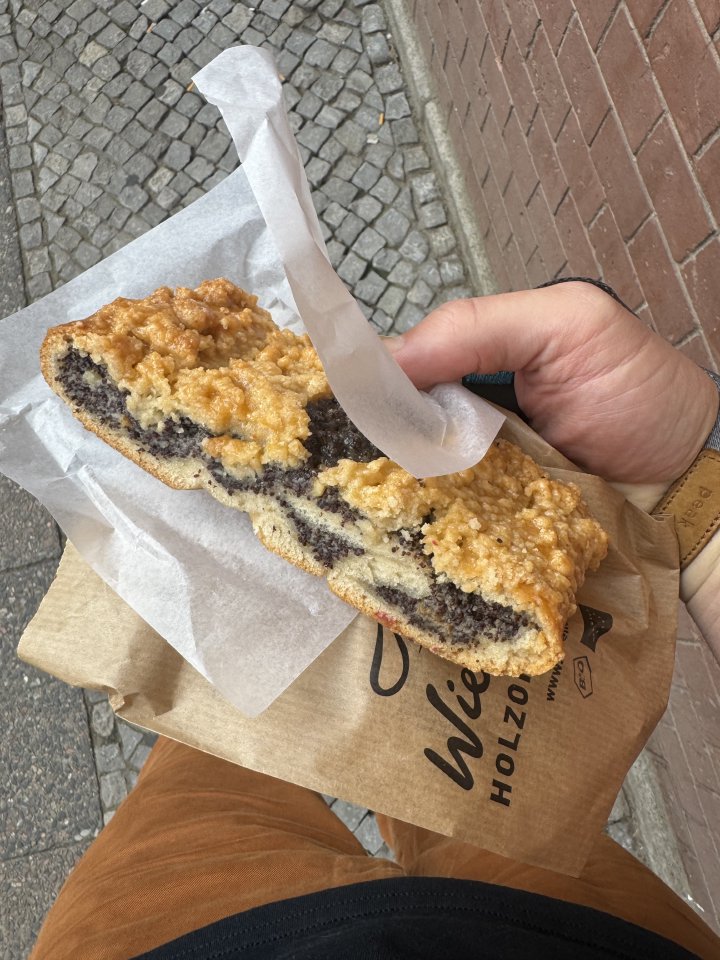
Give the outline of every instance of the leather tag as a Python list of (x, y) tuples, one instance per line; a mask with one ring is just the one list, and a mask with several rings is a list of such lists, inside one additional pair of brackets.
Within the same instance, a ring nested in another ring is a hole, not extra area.
[(682, 478), (675, 483), (653, 511), (653, 515), (671, 515), (674, 519), (680, 547), (680, 566), (683, 570), (700, 552), (720, 527), (720, 452), (705, 448)]

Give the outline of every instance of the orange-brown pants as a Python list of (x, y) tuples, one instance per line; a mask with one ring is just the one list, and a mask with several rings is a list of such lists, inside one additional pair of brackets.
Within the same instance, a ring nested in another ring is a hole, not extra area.
[(397, 863), (368, 856), (356, 839), (314, 792), (242, 768), (166, 739), (159, 740), (146, 763), (137, 785), (70, 875), (45, 921), (30, 960), (126, 960), (188, 932), (253, 907), (341, 885), (407, 875), (479, 880), (539, 893), (599, 909), (659, 933), (705, 958), (720, 958), (720, 941), (691, 909), (645, 867), (607, 837), (599, 837), (580, 879), (528, 866), (387, 817), (377, 816), (382, 833), (397, 858)]

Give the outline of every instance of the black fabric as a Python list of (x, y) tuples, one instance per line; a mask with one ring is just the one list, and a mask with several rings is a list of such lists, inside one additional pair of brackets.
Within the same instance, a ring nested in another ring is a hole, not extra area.
[(591, 909), (530, 893), (478, 882), (439, 878), (399, 878), (356, 884), (270, 904), (222, 920), (143, 955), (135, 960), (289, 960), (427, 960), (446, 958), (491, 958), (495, 960), (606, 960), (611, 957), (626, 960), (680, 960), (694, 956), (673, 943), (632, 924)]

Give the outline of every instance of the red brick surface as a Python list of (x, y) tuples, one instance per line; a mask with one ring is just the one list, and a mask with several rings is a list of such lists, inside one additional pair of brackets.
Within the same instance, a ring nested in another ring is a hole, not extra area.
[(572, 194), (569, 189), (557, 210), (555, 215), (556, 223), (566, 255), (568, 264), (566, 271), (567, 275), (592, 277), (598, 275), (597, 260), (573, 198)]
[(638, 165), (652, 204), (657, 214), (675, 260), (681, 263), (714, 231), (705, 208), (702, 197), (697, 192), (686, 156), (679, 143), (675, 138), (669, 120), (664, 117), (637, 154)]
[(632, 309), (639, 307), (644, 300), (634, 266), (622, 237), (611, 206), (606, 204), (588, 229), (589, 239), (601, 268), (600, 275), (607, 279), (612, 277), (611, 284), (625, 303)]
[(656, 320), (656, 330), (673, 343), (681, 342), (693, 333), (695, 325), (693, 316), (684, 294), (683, 286), (672, 258), (664, 243), (664, 237), (655, 217), (651, 217), (639, 230), (628, 247), (645, 301)]
[(536, 111), (536, 105), (535, 94), (526, 64), (521, 54), (515, 38), (511, 34), (506, 45), (503, 63), (505, 80), (512, 93), (512, 101), (516, 113), (524, 130), (528, 130)]
[(702, 19), (708, 33), (712, 36), (720, 27), (720, 6), (716, 0), (695, 0), (695, 5)]
[(683, 267), (682, 272), (691, 300), (704, 305), (706, 310), (703, 314), (703, 330), (711, 352), (717, 362), (720, 357), (720, 313), (718, 309), (720, 302), (720, 241), (717, 237)]
[(506, 8), (510, 19), (514, 36), (524, 56), (527, 54), (533, 40), (540, 18), (534, 0), (514, 0), (514, 2), (507, 4)]
[(575, 202), (583, 221), (587, 225), (595, 216), (605, 200), (605, 194), (589, 150), (582, 136), (577, 118), (571, 110), (555, 143), (561, 165), (568, 183), (572, 184), (572, 190)]
[(514, 289), (549, 278), (541, 271), (596, 269), (652, 326), (694, 358), (716, 368), (720, 362), (720, 247), (717, 240), (720, 199), (720, 5), (717, 0), (452, 0), (446, 3), (416, 0), (413, 7), (420, 42), (431, 54), (430, 67), (445, 111), (456, 113), (455, 137), (483, 235), (493, 228), (494, 243), (488, 243), (488, 256), (500, 288)]
[(625, 10), (621, 8), (608, 31), (598, 55), (598, 64), (631, 149), (635, 153), (664, 110), (642, 42)]
[(575, 19), (568, 28), (562, 43), (558, 57), (558, 62), (569, 98), (574, 108), (584, 137), (587, 143), (592, 142), (610, 106), (609, 98), (601, 77), (597, 62), (579, 20)]
[[(536, 169), (539, 157), (538, 153), (533, 149), (532, 134), (527, 139), (515, 114), (508, 119), (503, 136), (507, 151), (507, 155), (512, 157), (512, 165), (508, 171), (514, 173), (524, 204), (529, 201), (539, 182), (540, 178)], [(551, 140), (548, 146), (552, 147)]]
[(693, 158), (692, 164), (707, 202), (716, 221), (720, 218), (720, 136), (707, 144), (705, 149)]
[(720, 72), (717, 54), (691, 0), (671, 0), (648, 44), (649, 59), (683, 142), (689, 153), (694, 153), (717, 128), (718, 108), (720, 101)]
[(627, 7), (635, 25), (641, 37), (644, 38), (648, 37), (660, 13), (665, 5), (666, 0), (626, 0)]
[(617, 0), (577, 0), (575, 6), (582, 22), (584, 30), (592, 47), (596, 48), (607, 27), (612, 15), (613, 11), (618, 5)]
[(556, 137), (569, 110), (567, 95), (555, 56), (550, 46), (545, 29), (541, 26), (536, 35), (530, 55), (526, 62), (534, 86), (537, 101), (544, 114), (549, 129), (553, 137)]
[(554, 143), (549, 133), (543, 114), (539, 110), (533, 121), (528, 137), (528, 143), (531, 160), (537, 175), (537, 179), (542, 183), (551, 210), (556, 211), (568, 188), (566, 176), (561, 166)]
[[(602, 276), (644, 320), (698, 363), (718, 369), (720, 352), (720, 2), (715, 0), (432, 0), (414, 0), (415, 25), (444, 109), (453, 118), (452, 133), (498, 289), (521, 289), (560, 274)], [(686, 617), (678, 650), (678, 672), (668, 713), (652, 741), (672, 809), (693, 894), (713, 922), (720, 924), (710, 897), (720, 898), (720, 673)]]
[(552, 50), (556, 53), (570, 20), (574, 13), (574, 5), (571, 0), (535, 0), (535, 7), (546, 31)]
[(605, 190), (606, 197), (610, 205), (623, 238), (628, 240), (651, 212), (650, 203), (639, 173), (636, 158), (627, 150), (625, 140), (616, 115), (611, 112), (606, 117), (591, 147), (591, 155)]

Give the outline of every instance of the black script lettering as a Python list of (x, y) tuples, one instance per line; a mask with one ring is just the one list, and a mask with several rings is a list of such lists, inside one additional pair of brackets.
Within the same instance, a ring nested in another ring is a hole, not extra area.
[(524, 710), (518, 715), (510, 706), (506, 705), (505, 709), (504, 722), (507, 723), (514, 722), (518, 729), (523, 729), (525, 720), (527, 714)]
[(478, 736), (441, 698), (433, 684), (428, 684), (426, 688), (426, 696), (431, 705), (461, 733), (465, 739), (456, 736), (448, 737), (447, 748), (456, 766), (454, 766), (432, 749), (426, 748), (423, 753), (436, 767), (464, 790), (471, 790), (474, 784), (474, 778), (462, 754), (478, 760), (483, 754), (483, 746)]
[(498, 744), (512, 750), (517, 750), (520, 739), (520, 734), (519, 732), (515, 734), (515, 738), (511, 741), (502, 737), (498, 738)]
[(558, 686), (563, 666), (563, 662), (561, 661), (553, 668), (548, 686), (546, 699), (549, 701), (555, 701), (555, 692)]
[(401, 672), (397, 681), (391, 687), (382, 687), (379, 680), (382, 665), (384, 648), (384, 631), (382, 625), (378, 623), (375, 648), (370, 673), (370, 684), (373, 692), (380, 696), (389, 697), (394, 695), (400, 691), (407, 680), (409, 673), (409, 655), (407, 645), (403, 637), (396, 633), (392, 634), (395, 638), (401, 657)]
[[(524, 728), (527, 715), (526, 710), (515, 711), (510, 704), (505, 704), (503, 722), (509, 725), (513, 723), (517, 730), (513, 737), (498, 737), (497, 745), (517, 754), (522, 735), (520, 731)], [(493, 789), (490, 794), (490, 799), (506, 806), (511, 806), (511, 785), (503, 780), (494, 779), (492, 783)], [(495, 766), (497, 773), (506, 778), (512, 777), (514, 773), (516, 762), (514, 757), (508, 753), (500, 753), (495, 758)], [(507, 687), (507, 698), (517, 705), (525, 705), (529, 699), (529, 690), (515, 681)], [(531, 678), (523, 674), (519, 679), (529, 683)]]
[(500, 803), (506, 806), (510, 806), (511, 799), (509, 795), (512, 791), (512, 786), (502, 781), (493, 778), (492, 785), (495, 789), (495, 792), (491, 792), (490, 797), (492, 801)]
[(515, 763), (514, 759), (510, 756), (506, 754), (499, 754), (496, 759), (495, 763), (498, 773), (504, 776), (510, 776), (514, 773)]
[(512, 684), (508, 689), (508, 696), (515, 704), (522, 705), (527, 703), (529, 695), (527, 689), (516, 684)]
[(473, 702), (472, 706), (462, 697), (458, 695), (457, 699), (464, 712), (469, 719), (477, 719), (481, 713), (481, 704), (480, 695), (488, 689), (491, 678), (489, 674), (482, 672), (480, 681), (473, 672), (466, 668), (461, 671), (461, 677), (463, 684), (470, 693), (473, 694)]

